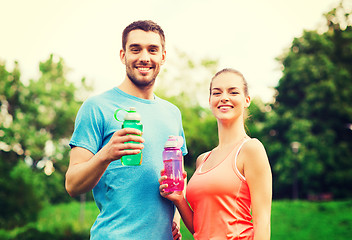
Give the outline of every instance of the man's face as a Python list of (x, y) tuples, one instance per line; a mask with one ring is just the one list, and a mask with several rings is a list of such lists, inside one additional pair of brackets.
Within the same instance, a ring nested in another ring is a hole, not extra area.
[(161, 40), (159, 34), (151, 31), (147, 32), (140, 30), (132, 30), (128, 35), (126, 45), (126, 50), (120, 50), (120, 56), (121, 60), (126, 66), (126, 74), (133, 84), (139, 88), (143, 88), (153, 86), (156, 78), (160, 70), (161, 65), (164, 63), (166, 54), (165, 50), (162, 49)]

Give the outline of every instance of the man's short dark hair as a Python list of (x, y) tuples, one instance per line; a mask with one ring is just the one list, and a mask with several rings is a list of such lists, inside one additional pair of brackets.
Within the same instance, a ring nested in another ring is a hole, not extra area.
[(122, 47), (124, 51), (126, 50), (126, 46), (128, 34), (132, 31), (137, 29), (142, 30), (148, 32), (148, 31), (152, 31), (159, 34), (161, 39), (162, 48), (165, 49), (165, 37), (164, 33), (162, 29), (159, 25), (154, 22), (150, 20), (140, 20), (132, 23), (125, 28), (122, 35)]

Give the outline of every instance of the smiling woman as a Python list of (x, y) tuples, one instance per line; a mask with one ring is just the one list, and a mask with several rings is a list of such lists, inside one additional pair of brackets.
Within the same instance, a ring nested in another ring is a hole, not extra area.
[(183, 192), (176, 192), (166, 193), (164, 190), (166, 186), (163, 182), (166, 177), (160, 177), (160, 195), (174, 202), (177, 207), (186, 226), (196, 239), (208, 239), (212, 238), (223, 239), (270, 239), (270, 223), (272, 192), (272, 181), (270, 165), (264, 148), (259, 140), (250, 138), (245, 132), (244, 123), (245, 110), (249, 107), (250, 103), (246, 81), (241, 73), (233, 69), (223, 69), (213, 77), (210, 86), (209, 104), (213, 114), (217, 120), (218, 128), (219, 145), (211, 151), (201, 154), (196, 161), (196, 170), (188, 184), (185, 198)]

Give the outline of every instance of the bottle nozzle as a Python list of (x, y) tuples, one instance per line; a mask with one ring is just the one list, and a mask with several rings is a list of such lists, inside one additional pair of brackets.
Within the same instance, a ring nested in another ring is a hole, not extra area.
[(134, 107), (130, 107), (128, 112), (136, 112), (136, 108)]
[(183, 145), (183, 137), (181, 136), (174, 136), (170, 135), (165, 145), (165, 147), (172, 147), (181, 148)]

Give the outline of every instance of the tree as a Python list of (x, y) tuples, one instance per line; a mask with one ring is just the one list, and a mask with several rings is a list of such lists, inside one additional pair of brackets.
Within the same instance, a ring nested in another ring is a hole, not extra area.
[[(27, 87), (21, 82), (19, 67), (16, 62), (12, 72), (7, 71), (5, 64), (0, 64), (0, 84), (5, 87), (0, 88), (0, 179), (0, 198), (1, 208), (0, 227), (9, 228), (22, 225), (29, 221), (35, 220), (38, 212), (44, 203), (48, 201), (53, 203), (68, 200), (69, 198), (64, 189), (64, 175), (66, 171), (68, 155), (68, 140), (73, 130), (75, 115), (82, 102), (76, 99), (78, 89), (66, 79), (67, 70), (62, 59), (51, 55), (48, 60), (39, 64), (41, 75), (37, 81), (31, 79)], [(82, 78), (82, 91), (88, 90)]]
[[(352, 115), (352, 25), (351, 10), (347, 11), (343, 1), (339, 5), (325, 15), (327, 22), (326, 31), (322, 33), (315, 31), (304, 31), (303, 36), (294, 39), (288, 52), (284, 53), (278, 60), (282, 64), (283, 74), (276, 89), (277, 91), (276, 100), (272, 107), (274, 112), (271, 116), (271, 120), (267, 122), (266, 131), (270, 134), (266, 140), (271, 148), (269, 152), (273, 167), (274, 177), (278, 183), (273, 191), (286, 198), (290, 193), (286, 188), (291, 185), (293, 189), (298, 188), (300, 197), (306, 196), (311, 193), (318, 194), (326, 192), (332, 193), (337, 197), (351, 197), (349, 187), (352, 183), (352, 133), (351, 129)], [(292, 144), (296, 142), (300, 143), (298, 149), (291, 148)]]

